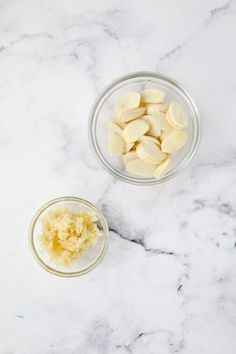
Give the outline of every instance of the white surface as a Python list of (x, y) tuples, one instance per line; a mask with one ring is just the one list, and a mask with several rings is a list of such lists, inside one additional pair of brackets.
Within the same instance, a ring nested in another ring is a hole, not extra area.
[[(95, 1), (9, 0), (0, 2), (0, 151), (1, 173), (0, 198), (1, 215), (0, 280), (0, 354), (134, 354), (223, 354), (236, 354), (236, 188), (236, 144), (235, 140), (236, 122), (235, 96), (236, 92), (235, 68), (236, 58), (235, 32), (236, 28), (236, 2), (219, 0), (195, 1), (116, 0)], [(198, 105), (203, 125), (203, 135), (199, 151), (190, 165), (181, 175), (161, 186), (142, 188), (118, 182), (100, 168), (90, 151), (87, 136), (87, 120), (91, 106), (98, 92), (112, 80), (123, 74), (139, 70), (156, 70), (172, 76), (188, 89)], [(77, 195), (89, 199), (102, 209), (108, 220), (111, 229), (109, 250), (102, 264), (89, 274), (80, 278), (64, 279), (49, 274), (39, 267), (30, 254), (27, 242), (27, 231), (32, 216), (41, 205), (52, 198), (65, 195)]]

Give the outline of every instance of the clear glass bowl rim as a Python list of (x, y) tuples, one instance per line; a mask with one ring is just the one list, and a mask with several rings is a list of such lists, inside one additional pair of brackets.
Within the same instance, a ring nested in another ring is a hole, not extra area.
[[(50, 273), (58, 276), (65, 277), (74, 277), (82, 275), (87, 273), (93, 269), (101, 262), (105, 255), (108, 247), (109, 229), (107, 222), (103, 214), (98, 210), (96, 206), (90, 202), (82, 198), (78, 197), (68, 196), (64, 196), (66, 197), (61, 197), (55, 198), (42, 205), (42, 206), (35, 214), (32, 219), (29, 229), (28, 237), (29, 245), (32, 254), (35, 259), (40, 266)], [(102, 251), (92, 264), (88, 267), (81, 270), (82, 271), (70, 272), (65, 272), (57, 270), (49, 266), (45, 263), (43, 261), (39, 256), (34, 244), (34, 230), (36, 223), (43, 212), (50, 207), (60, 202), (65, 202), (63, 201), (70, 202), (74, 202), (85, 205), (90, 208), (95, 212), (103, 227), (104, 231), (105, 242)]]
[[(201, 136), (201, 123), (197, 107), (194, 101), (190, 95), (180, 83), (168, 76), (157, 72), (145, 71), (139, 71), (124, 75), (113, 81), (103, 89), (103, 90), (97, 97), (94, 103), (90, 112), (88, 127), (88, 132), (89, 140), (92, 151), (100, 165), (108, 172), (113, 176), (120, 180), (131, 184), (144, 186), (147, 185), (153, 185), (162, 183), (171, 179), (175, 176), (179, 174), (188, 164), (196, 152), (199, 145), (200, 140)], [(100, 103), (103, 99), (106, 94), (116, 86), (128, 80), (142, 77), (159, 79), (167, 82), (175, 87), (180, 90), (187, 100), (191, 107), (194, 113), (194, 117), (196, 125), (196, 133), (194, 137), (194, 141), (191, 149), (188, 154), (188, 158), (183, 162), (179, 164), (178, 168), (174, 169), (170, 174), (165, 175), (159, 179), (149, 178), (143, 178), (132, 176), (126, 176), (120, 171), (115, 170), (110, 168), (110, 166), (107, 162), (101, 150), (100, 150), (95, 131), (96, 123), (98, 117), (96, 117), (96, 112)]]

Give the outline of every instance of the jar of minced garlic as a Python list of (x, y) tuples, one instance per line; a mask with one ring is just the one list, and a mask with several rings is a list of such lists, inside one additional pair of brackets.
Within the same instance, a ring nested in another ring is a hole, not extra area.
[(61, 207), (50, 212), (42, 218), (42, 230), (39, 237), (42, 247), (50, 256), (52, 260), (59, 265), (68, 266), (72, 264), (79, 257), (85, 253), (90, 246), (95, 244), (101, 235), (101, 232), (97, 225), (97, 218), (95, 214), (85, 211), (74, 212), (65, 207)]
[(31, 250), (38, 263), (47, 270), (57, 275), (72, 276), (83, 274), (92, 269), (98, 264), (103, 257), (107, 248), (108, 236), (108, 227), (105, 218), (97, 208), (92, 204), (84, 199), (73, 197), (66, 197), (56, 199), (44, 205), (36, 214), (32, 221), (29, 234)]

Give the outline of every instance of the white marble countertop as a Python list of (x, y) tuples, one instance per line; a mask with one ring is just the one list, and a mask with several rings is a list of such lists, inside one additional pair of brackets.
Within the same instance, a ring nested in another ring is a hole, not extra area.
[[(235, 103), (236, 85), (235, 74), (236, 52), (236, 2), (224, 0), (191, 1), (121, 0), (54, 1), (50, 0), (0, 0), (0, 152), (1, 172), (0, 195), (1, 218), (0, 277), (0, 354), (172, 354), (236, 354), (236, 112)], [(198, 152), (187, 169), (171, 181), (160, 186), (142, 188), (125, 184), (114, 179), (98, 165), (90, 150), (87, 135), (87, 120), (91, 106), (96, 96), (104, 86), (121, 75), (138, 70), (159, 71), (173, 77), (185, 86), (197, 103), (203, 124), (203, 136)], [(39, 267), (30, 254), (27, 242), (28, 225), (35, 211), (46, 201), (62, 195), (73, 195), (85, 197), (102, 209), (111, 227), (109, 250), (103, 262), (92, 272), (82, 277), (65, 279), (49, 274)]]

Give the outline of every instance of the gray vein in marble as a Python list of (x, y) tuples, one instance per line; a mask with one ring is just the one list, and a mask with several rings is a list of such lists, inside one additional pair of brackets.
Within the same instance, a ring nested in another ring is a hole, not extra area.
[[(97, 47), (96, 30), (91, 37), (91, 27), (101, 29), (105, 35), (105, 36), (110, 37), (115, 40), (118, 44), (120, 46), (118, 31), (115, 31), (114, 23), (117, 23), (117, 20), (123, 19), (126, 15), (126, 11), (122, 10), (115, 10), (104, 12), (99, 15), (96, 13), (83, 14), (83, 16), (79, 16), (73, 24), (65, 27), (66, 33), (71, 30), (77, 28), (81, 29), (82, 35), (78, 30), (78, 36), (76, 40), (69, 40), (65, 43), (66, 47), (68, 44), (72, 46), (72, 50), (69, 54), (69, 56), (73, 57), (76, 61), (80, 61), (80, 49), (87, 48), (89, 54), (90, 62), (85, 64), (85, 68), (94, 85), (95, 92), (98, 93), (100, 85), (100, 78), (97, 73), (96, 67), (97, 57)], [(122, 28), (122, 24), (120, 24), (119, 28)]]
[(97, 206), (101, 209), (102, 212), (104, 212), (104, 201), (106, 196), (117, 182), (117, 181), (114, 177), (110, 177), (111, 179), (110, 183), (108, 184), (100, 196), (97, 202)]
[(208, 201), (204, 199), (199, 199), (193, 200), (193, 204), (194, 204), (193, 208), (191, 208), (191, 212), (196, 212), (205, 208), (211, 207), (209, 208), (215, 209), (221, 214), (227, 215), (228, 216), (232, 218), (235, 218), (236, 216), (236, 211), (235, 209), (230, 202), (220, 202), (220, 198), (218, 198), (211, 203)]
[(189, 222), (187, 221), (182, 221), (182, 223), (181, 221), (179, 225), (181, 230), (185, 229), (189, 226)]
[(188, 254), (184, 254), (178, 258), (184, 270), (180, 276), (178, 282), (177, 288), (177, 292), (181, 298), (181, 307), (183, 314), (184, 318), (180, 324), (181, 328), (181, 334), (179, 342), (179, 346), (174, 353), (181, 353), (181, 352), (185, 347), (185, 335), (186, 329), (188, 325), (188, 319), (189, 319), (187, 315), (186, 307), (189, 301), (189, 297), (190, 296), (186, 295), (185, 288), (190, 280), (190, 272), (191, 268)]
[[(73, 40), (67, 39), (66, 45), (71, 44), (75, 49), (71, 52), (75, 60), (79, 60), (80, 55), (76, 51), (78, 45), (82, 48), (86, 46), (88, 48), (89, 54), (91, 60), (89, 64), (86, 68), (86, 70), (94, 85), (95, 91), (97, 94), (99, 91), (101, 86), (103, 86), (102, 78), (97, 73), (97, 62), (99, 62), (99, 52), (104, 49), (101, 45), (101, 39), (102, 37), (104, 44), (109, 38), (116, 42), (120, 49), (127, 47), (123, 40), (129, 38), (134, 38), (134, 33), (130, 31), (130, 24), (133, 19), (133, 15), (126, 8), (117, 8), (105, 11), (100, 13), (94, 12), (86, 13), (82, 16), (78, 15), (73, 24), (64, 27), (67, 35), (71, 30), (72, 32), (78, 28), (78, 36), (76, 40), (72, 39)], [(140, 38), (145, 35), (145, 27), (144, 25), (141, 32), (138, 27), (135, 27), (137, 32), (137, 38)], [(101, 32), (98, 38), (96, 33)]]
[(179, 54), (183, 54), (181, 53), (187, 48), (189, 44), (192, 44), (192, 41), (197, 39), (200, 34), (204, 31), (206, 27), (216, 20), (226, 15), (232, 13), (233, 15), (234, 11), (231, 8), (232, 0), (229, 0), (228, 2), (219, 7), (214, 8), (210, 10), (208, 15), (203, 21), (199, 27), (199, 29), (197, 30), (191, 35), (182, 42), (178, 44), (160, 57), (157, 67), (158, 70), (159, 66), (163, 64), (161, 63), (166, 63), (166, 61), (170, 61), (174, 57)]
[(74, 132), (76, 131), (61, 119), (57, 118), (58, 119), (51, 118), (50, 123), (55, 127), (53, 128), (58, 127), (59, 132), (58, 135), (60, 135), (60, 142), (61, 140), (62, 144), (60, 147), (60, 151), (62, 152), (63, 156), (63, 161), (58, 164), (55, 168), (58, 171), (65, 168), (69, 164), (78, 159), (83, 162), (84, 165), (88, 168), (93, 170), (94, 171), (100, 170), (100, 168), (98, 165), (97, 167), (89, 163), (89, 159), (85, 158), (85, 156), (81, 151), (81, 147), (78, 143), (78, 135)]
[(137, 341), (144, 336), (152, 335), (156, 332), (142, 332), (138, 334), (130, 343), (125, 345), (126, 344), (119, 345), (121, 344), (116, 345), (116, 348), (119, 349), (124, 349), (128, 352), (126, 353), (131, 353), (133, 352), (132, 348)]
[(233, 11), (231, 9), (232, 1), (233, 0), (229, 0), (229, 1), (221, 6), (217, 7), (214, 8), (210, 10), (209, 15), (207, 19), (205, 19), (204, 24), (207, 25), (211, 23), (213, 21), (219, 17), (224, 16), (231, 12), (233, 13)]
[(140, 246), (144, 249), (145, 252), (154, 254), (159, 255), (176, 255), (173, 251), (169, 251), (161, 249), (149, 248), (146, 246), (143, 240), (144, 239), (137, 238), (133, 239), (127, 238), (116, 230), (116, 229), (110, 227), (109, 230), (109, 231), (114, 233), (120, 237), (122, 239), (132, 243), (136, 244)]
[(99, 86), (99, 77), (96, 72), (96, 51), (94, 42), (89, 37), (85, 39), (87, 40), (81, 39), (79, 39), (72, 43), (72, 48), (73, 48), (71, 52), (69, 52), (69, 56), (80, 63), (81, 63), (81, 59), (80, 52), (87, 48), (89, 57), (90, 61), (85, 63), (84, 67), (88, 75), (91, 79), (94, 85), (95, 91), (97, 94), (99, 90), (98, 88)]
[[(95, 93), (97, 94), (103, 85), (102, 80), (97, 73), (97, 62), (99, 59), (98, 54), (101, 49), (100, 47), (101, 43), (97, 39), (97, 32), (101, 32), (98, 38), (104, 37), (104, 40), (109, 37), (115, 41), (121, 49), (122, 47), (122, 39), (130, 38), (130, 33), (128, 24), (133, 17), (125, 8), (118, 8), (99, 13), (95, 12), (85, 13), (82, 15), (78, 15), (73, 24), (62, 26), (63, 32), (58, 32), (54, 35), (45, 33), (24, 34), (5, 45), (0, 46), (0, 53), (19, 43), (21, 43), (27, 40), (43, 39), (58, 40), (55, 44), (55, 48), (61, 48), (62, 53), (69, 58), (74, 60), (75, 64), (77, 61), (84, 69), (86, 71), (94, 86)], [(70, 31), (76, 31), (77, 33), (76, 38), (70, 38)], [(143, 30), (138, 35), (139, 38), (145, 31)], [(83, 55), (87, 55), (87, 56), (83, 61)], [(56, 56), (52, 59), (56, 60)]]
[(22, 316), (24, 315), (18, 314), (15, 316), (20, 319), (24, 319), (26, 317)]
[[(119, 31), (115, 31), (114, 26), (113, 28), (112, 23), (109, 25), (102, 22), (101, 21), (101, 25), (103, 28), (105, 33), (116, 41), (121, 48), (120, 41)], [(122, 18), (124, 17), (124, 13), (127, 14), (125, 10), (123, 9), (114, 9), (107, 12), (107, 16), (113, 18), (117, 16)]]
[(236, 211), (232, 206), (230, 203), (223, 203), (219, 205), (218, 209), (219, 213), (221, 213), (233, 218), (235, 218), (236, 216)]
[(204, 199), (197, 199), (193, 201), (194, 204), (193, 211), (197, 211), (202, 209), (203, 208), (207, 205), (207, 201)]
[(153, 331), (141, 332), (128, 344), (122, 344), (116, 345), (117, 350), (118, 349), (122, 349), (126, 350), (126, 352), (131, 354), (136, 352), (133, 350), (135, 350), (134, 346), (141, 340), (145, 338), (146, 339), (150, 339), (150, 341), (152, 337), (157, 336), (163, 335), (167, 337), (166, 340), (170, 353), (180, 353), (180, 351), (184, 348), (182, 340), (178, 341), (175, 340), (175, 336), (173, 332), (169, 330), (165, 329), (158, 329), (160, 330)]
[[(221, 159), (216, 162), (211, 161), (209, 162), (201, 162), (196, 164), (194, 168), (190, 171), (190, 178), (197, 181), (199, 177), (199, 175), (202, 175), (202, 169), (208, 169), (208, 175), (213, 169), (213, 172), (215, 168), (223, 168), (230, 167), (234, 169), (236, 172), (236, 154), (234, 150), (227, 159)], [(226, 186), (224, 191), (228, 189), (228, 188), (232, 188), (232, 187), (234, 183), (235, 185), (236, 181), (235, 179), (231, 184)], [(190, 193), (187, 191), (180, 191), (183, 193)]]
[[(119, 210), (115, 209), (114, 209), (113, 205), (110, 204), (110, 202), (106, 203), (106, 195), (103, 195), (103, 200), (100, 206), (100, 208), (106, 217), (106, 218), (111, 229), (115, 231), (116, 230), (119, 235), (123, 238), (129, 240), (133, 239), (138, 240), (139, 240), (140, 245), (142, 242), (144, 245), (144, 240), (146, 236), (147, 236), (149, 231), (147, 227), (144, 228), (134, 229), (128, 224), (125, 221), (122, 215), (123, 214), (119, 214)], [(135, 233), (135, 237), (129, 236)], [(115, 219), (114, 216), (114, 212), (115, 214)]]
[(180, 284), (177, 288), (178, 293), (179, 292), (182, 292), (183, 290), (183, 284)]
[(109, 348), (111, 344), (113, 329), (109, 326), (107, 322), (97, 321), (94, 325), (93, 327), (93, 331), (91, 333), (89, 337), (89, 342), (93, 344), (92, 345), (93, 347), (101, 349), (104, 353), (108, 353)]
[(8, 49), (16, 44), (18, 44), (25, 41), (31, 41), (35, 39), (40, 39), (44, 38), (49, 39), (54, 39), (54, 36), (50, 35), (52, 34), (44, 33), (37, 33), (33, 34), (24, 34), (22, 35), (18, 38), (9, 42), (9, 43), (5, 45), (1, 45), (0, 48), (0, 53)]
[(187, 44), (188, 43), (184, 43), (180, 44), (175, 47), (160, 57), (160, 62), (171, 59), (171, 57), (175, 55), (179, 52), (183, 50)]

